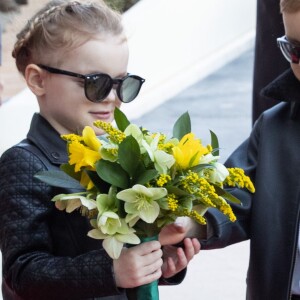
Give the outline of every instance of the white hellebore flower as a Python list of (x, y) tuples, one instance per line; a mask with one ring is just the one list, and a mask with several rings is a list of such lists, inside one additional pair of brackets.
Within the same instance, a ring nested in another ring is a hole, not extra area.
[(115, 213), (111, 211), (107, 211), (100, 215), (98, 217), (98, 226), (104, 234), (108, 234), (111, 235), (116, 233), (121, 226), (121, 222), (119, 216)]
[(156, 134), (152, 141), (151, 141), (149, 145), (146, 140), (142, 140), (142, 145), (146, 150), (148, 153), (150, 158), (154, 163), (155, 168), (159, 173), (166, 174), (168, 169), (170, 169), (175, 162), (175, 160), (173, 156), (163, 151), (158, 149), (158, 144), (160, 136), (160, 134)]
[(89, 211), (90, 210), (97, 208), (96, 201), (92, 199), (88, 199), (88, 198), (81, 195), (84, 193), (76, 193), (72, 194), (59, 194), (52, 198), (52, 201), (55, 201), (55, 206), (60, 210), (66, 210), (67, 214), (72, 212), (76, 209), (82, 206), (86, 207)]
[(142, 141), (143, 137), (143, 133), (142, 132), (138, 126), (134, 124), (129, 124), (125, 130), (124, 133), (126, 136), (132, 135), (131, 136), (135, 138), (135, 139), (138, 143), (140, 145)]
[(222, 183), (229, 174), (229, 172), (226, 167), (222, 164), (217, 162), (210, 163), (211, 167), (206, 174), (206, 176), (210, 176), (208, 180), (212, 183)]
[(97, 222), (97, 227), (100, 228), (103, 233), (111, 235), (116, 233), (121, 226), (121, 222), (119, 217), (117, 213), (116, 214), (117, 210), (115, 202), (116, 198), (115, 189), (111, 187), (108, 194), (99, 194), (96, 199), (97, 207), (98, 211)]
[(131, 219), (136, 217), (140, 218), (147, 223), (152, 223), (155, 221), (159, 214), (160, 209), (159, 205), (156, 200), (159, 200), (167, 195), (167, 190), (164, 188), (148, 188), (139, 184), (135, 184), (131, 189), (127, 189), (122, 191), (117, 194), (117, 198), (126, 202), (124, 207), (125, 211), (129, 214)]
[(124, 243), (135, 244), (139, 244), (140, 240), (137, 235), (134, 234), (135, 230), (127, 225), (124, 219), (121, 219), (121, 225), (116, 233), (112, 235), (103, 233), (100, 228), (97, 228), (96, 220), (91, 220), (91, 225), (95, 228), (88, 232), (88, 236), (95, 239), (103, 239), (103, 244), (102, 242), (103, 247), (112, 259), (116, 259), (120, 256)]
[(215, 156), (210, 153), (207, 154), (202, 156), (200, 159), (199, 163), (202, 164), (206, 164), (216, 161), (221, 157), (219, 156)]
[(209, 180), (214, 183), (218, 182), (222, 183), (229, 174), (229, 172), (225, 166), (217, 161), (220, 157), (218, 156), (214, 156), (210, 153), (208, 154), (203, 156), (200, 160), (200, 164), (209, 164), (214, 168), (210, 169), (210, 176)]
[(216, 168), (212, 169), (212, 171), (211, 178), (210, 178), (212, 182), (223, 182), (228, 175), (229, 175), (229, 171), (227, 169), (223, 164), (216, 162), (211, 164)]

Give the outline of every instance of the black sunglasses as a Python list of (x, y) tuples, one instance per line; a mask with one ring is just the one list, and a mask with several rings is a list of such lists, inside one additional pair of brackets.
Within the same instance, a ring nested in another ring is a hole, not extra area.
[(38, 64), (39, 67), (51, 73), (65, 75), (84, 79), (84, 88), (85, 94), (88, 100), (92, 102), (100, 102), (104, 100), (108, 95), (115, 84), (116, 86), (116, 91), (119, 99), (124, 103), (128, 103), (134, 100), (138, 95), (142, 85), (146, 80), (136, 75), (128, 74), (124, 77), (119, 79), (118, 78), (114, 79), (107, 74), (101, 73), (96, 73), (84, 75), (54, 68), (40, 64)]
[(289, 63), (292, 63), (299, 64), (300, 58), (300, 48), (299, 44), (298, 46), (289, 41), (287, 37), (286, 36), (282, 36), (284, 37), (277, 38), (277, 43), (282, 52), (282, 53)]

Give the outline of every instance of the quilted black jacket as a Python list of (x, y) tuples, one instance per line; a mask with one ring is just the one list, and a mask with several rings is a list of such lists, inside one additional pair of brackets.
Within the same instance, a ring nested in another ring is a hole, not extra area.
[[(2, 155), (0, 163), (0, 244), (3, 257), (3, 279), (2, 290), (4, 299), (26, 299), (30, 300), (77, 299), (97, 298), (106, 299), (126, 299), (125, 292), (116, 288), (112, 264), (112, 260), (102, 248), (102, 242), (87, 237), (87, 232), (90, 226), (87, 219), (81, 216), (79, 212), (69, 214), (57, 210), (50, 200), (57, 193), (68, 193), (73, 191), (53, 188), (37, 180), (32, 176), (38, 171), (48, 169), (58, 169), (60, 164), (67, 162), (66, 147), (65, 143), (54, 129), (37, 113), (33, 118), (30, 130), (26, 139), (20, 144), (8, 150)], [(114, 297), (104, 297), (110, 295), (117, 295)]]

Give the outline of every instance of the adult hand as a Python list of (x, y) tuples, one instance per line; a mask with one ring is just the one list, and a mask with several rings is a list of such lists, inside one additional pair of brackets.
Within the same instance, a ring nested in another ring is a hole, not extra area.
[(116, 283), (118, 287), (127, 288), (131, 288), (146, 284), (157, 280), (161, 277), (162, 273), (161, 267), (163, 263), (162, 256), (161, 244), (157, 241), (149, 241), (130, 248), (123, 248), (121, 254), (119, 258), (113, 261), (113, 265), (115, 274)]
[(162, 276), (165, 278), (169, 278), (186, 268), (188, 264), (196, 254), (198, 254), (201, 248), (200, 243), (196, 238), (191, 239), (189, 238), (185, 238), (183, 244), (184, 242), (184, 248), (168, 245), (163, 247), (163, 252), (164, 262), (162, 268)]

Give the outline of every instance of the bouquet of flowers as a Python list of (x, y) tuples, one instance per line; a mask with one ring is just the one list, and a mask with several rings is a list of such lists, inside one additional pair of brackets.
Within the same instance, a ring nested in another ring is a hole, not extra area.
[(151, 238), (158, 235), (160, 228), (175, 221), (176, 217), (187, 216), (202, 224), (207, 223), (203, 216), (207, 209), (211, 207), (219, 210), (233, 222), (236, 218), (228, 201), (240, 204), (239, 200), (222, 188), (226, 185), (247, 188), (250, 192), (254, 192), (254, 187), (249, 177), (245, 175), (243, 170), (238, 168), (227, 168), (219, 162), (219, 149), (217, 136), (211, 131), (211, 144), (204, 146), (191, 130), (191, 124), (189, 114), (185, 113), (174, 123), (172, 139), (161, 133), (153, 133), (130, 122), (122, 112), (115, 108), (115, 120), (117, 127), (102, 121), (96, 121), (94, 125), (104, 130), (107, 134), (101, 138), (96, 137), (94, 130), (90, 127), (85, 127), (81, 135), (71, 134), (61, 136), (66, 141), (69, 157), (69, 163), (61, 166), (62, 172), (41, 172), (35, 176), (51, 185), (67, 187), (81, 187), (84, 191), (72, 194), (57, 194), (53, 199), (57, 208), (70, 213), (79, 208), (83, 215), (89, 218), (92, 228), (87, 234), (92, 238), (103, 240), (103, 247), (114, 260), (118, 258), (124, 244), (138, 244), (145, 238)]

